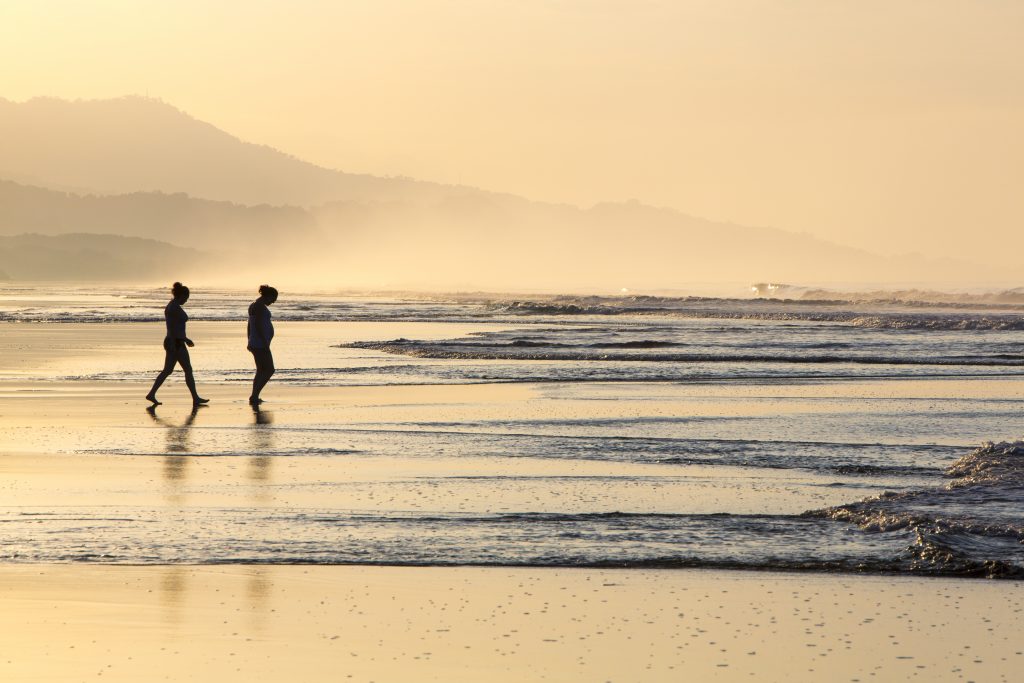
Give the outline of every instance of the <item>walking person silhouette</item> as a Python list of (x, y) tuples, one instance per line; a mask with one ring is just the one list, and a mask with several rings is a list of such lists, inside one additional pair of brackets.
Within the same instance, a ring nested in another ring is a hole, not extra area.
[(268, 285), (260, 285), (259, 290), (260, 296), (248, 308), (247, 348), (253, 355), (256, 368), (251, 395), (249, 399), (250, 404), (257, 405), (263, 402), (259, 395), (276, 370), (270, 348), (274, 333), (269, 306), (274, 304), (278, 297), (277, 289)]
[(210, 401), (200, 397), (197, 392), (188, 347), (194, 347), (194, 342), (186, 336), (187, 313), (181, 307), (188, 301), (190, 294), (189, 288), (176, 281), (172, 287), (172, 299), (164, 309), (167, 333), (163, 343), (165, 354), (165, 362), (162, 370), (155, 379), (153, 386), (145, 398), (155, 405), (161, 404), (156, 397), (156, 393), (166, 379), (173, 371), (176, 364), (180, 365), (185, 375), (186, 384), (192, 396), (194, 406), (202, 406)]

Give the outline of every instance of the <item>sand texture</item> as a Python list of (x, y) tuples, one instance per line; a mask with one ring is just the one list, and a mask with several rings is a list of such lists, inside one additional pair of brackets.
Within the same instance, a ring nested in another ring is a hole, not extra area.
[(693, 571), (352, 567), (191, 567), (5, 566), (0, 571), (1, 678), (6, 681), (376, 681), (591, 681), (600, 682), (705, 681), (1016, 681), (1024, 663), (1020, 624), (1024, 615), (1024, 586), (1018, 583), (931, 579)]

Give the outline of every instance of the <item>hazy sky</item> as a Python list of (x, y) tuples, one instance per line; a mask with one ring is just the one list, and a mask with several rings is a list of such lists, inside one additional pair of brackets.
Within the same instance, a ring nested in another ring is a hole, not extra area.
[(201, 0), (2, 0), (0, 9), (0, 96), (20, 100), (40, 95), (90, 99), (148, 92), (249, 141), (264, 143), (331, 168), (471, 184), (539, 199), (583, 204), (633, 198), (711, 218), (794, 229), (886, 253), (909, 251), (983, 259), (987, 251), (1024, 250), (1024, 3), (1019, 0), (588, 0)]

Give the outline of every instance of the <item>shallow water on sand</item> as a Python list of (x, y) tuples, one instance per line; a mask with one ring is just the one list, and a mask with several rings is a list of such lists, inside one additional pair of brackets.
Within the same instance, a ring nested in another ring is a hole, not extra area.
[[(72, 290), (21, 290), (0, 299), (0, 418), (1, 560), (10, 562), (253, 563), (709, 567), (1021, 577), (1024, 569), (1019, 423), (1024, 400), (1024, 352), (1015, 309), (793, 303), (707, 300), (539, 304), (305, 296), (274, 306), (278, 368), (260, 412), (244, 404), (251, 361), (244, 349), (244, 295), (222, 292), (189, 303), (192, 356), (200, 387), (214, 402), (194, 412), (176, 375), (160, 392), (166, 404), (147, 412), (140, 398), (162, 361), (160, 304), (153, 293), (133, 290), (98, 300)], [(987, 440), (1009, 442), (976, 451)]]

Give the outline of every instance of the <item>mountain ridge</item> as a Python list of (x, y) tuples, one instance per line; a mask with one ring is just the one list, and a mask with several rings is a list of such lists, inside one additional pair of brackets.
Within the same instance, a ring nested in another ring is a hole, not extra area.
[[(160, 99), (131, 95), (120, 98), (70, 101), (52, 97), (33, 98), (20, 103), (0, 97), (0, 137), (12, 141), (0, 162), (0, 176), (47, 179), (61, 186), (88, 188), (104, 194), (121, 194), (137, 191), (183, 192), (197, 198), (234, 202), (254, 206), (262, 204), (310, 206), (341, 198), (384, 199), (427, 197), (455, 192), (500, 195), (465, 186), (453, 186), (401, 177), (383, 177), (328, 169), (267, 145), (245, 141)], [(202, 148), (206, 164), (196, 164), (190, 150)], [(151, 159), (162, 162), (159, 169), (146, 162)], [(44, 160), (36, 153), (42, 148), (49, 152)], [(191, 142), (183, 147), (180, 140)]]
[(0, 237), (0, 279), (19, 281), (91, 281), (164, 281), (180, 273), (180, 264), (187, 264), (197, 273), (215, 259), (214, 255), (145, 238), (104, 234), (67, 233), (59, 235), (24, 234)]
[(40, 97), (20, 104), (0, 99), (0, 138), (11, 141), (0, 160), (0, 178), (38, 178), (57, 187), (95, 187), (94, 195), (0, 181), (0, 232), (17, 233), (117, 232), (204, 250), (270, 255), (268, 267), (289, 262), (289, 271), (375, 287), (499, 287), (562, 288), (567, 286), (672, 288), (698, 281), (916, 281), (975, 278), (987, 274), (972, 264), (907, 257), (886, 257), (777, 228), (758, 228), (702, 219), (670, 208), (648, 206), (637, 201), (601, 202), (589, 208), (538, 202), (508, 194), (418, 180), (352, 174), (323, 168), (269, 147), (243, 141), (160, 100), (132, 96), (110, 100), (70, 101)]

